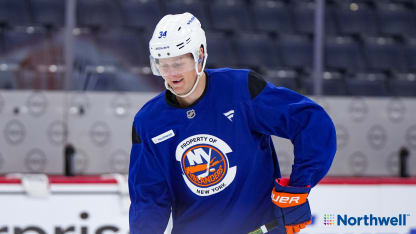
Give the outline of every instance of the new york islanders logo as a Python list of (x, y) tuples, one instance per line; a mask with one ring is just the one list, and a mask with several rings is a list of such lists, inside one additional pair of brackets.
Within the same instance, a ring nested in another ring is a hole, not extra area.
[(208, 196), (217, 193), (221, 191), (231, 184), (235, 177), (237, 166), (230, 167), (227, 154), (233, 151), (231, 149), (224, 141), (214, 136), (205, 134), (199, 134), (187, 138), (180, 143), (179, 144), (176, 149), (176, 160), (180, 163), (182, 171), (183, 179), (191, 191), (200, 196)]

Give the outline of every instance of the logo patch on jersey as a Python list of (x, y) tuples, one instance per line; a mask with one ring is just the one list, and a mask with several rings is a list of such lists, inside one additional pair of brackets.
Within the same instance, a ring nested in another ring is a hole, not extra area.
[(223, 113), (225, 117), (226, 116), (232, 123), (234, 115), (234, 110), (233, 109), (227, 112)]
[(190, 109), (192, 110), (188, 110), (187, 113), (187, 118), (190, 119), (194, 118), (196, 114), (194, 109)]
[(153, 143), (156, 144), (157, 144), (166, 140), (174, 136), (175, 136), (175, 135), (172, 129), (168, 131), (161, 134), (157, 136), (152, 138)]
[(205, 134), (199, 134), (187, 138), (181, 142), (179, 144), (176, 149), (176, 160), (180, 163), (182, 171), (183, 178), (189, 189), (196, 194), (200, 196), (209, 196), (222, 191), (232, 183), (235, 177), (237, 168), (236, 166), (230, 167), (227, 154), (233, 151), (231, 149), (224, 141), (214, 136)]

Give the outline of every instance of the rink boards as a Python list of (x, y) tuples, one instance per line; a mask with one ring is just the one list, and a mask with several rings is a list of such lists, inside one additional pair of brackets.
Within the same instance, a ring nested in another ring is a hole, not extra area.
[[(75, 170), (77, 174), (86, 175), (109, 173), (127, 173), (130, 154), (132, 121), (135, 114), (155, 93), (78, 92), (22, 91), (1, 91), (0, 99), (0, 174), (16, 173), (64, 174), (63, 152), (65, 144), (72, 144), (75, 148)], [(399, 149), (404, 146), (409, 149), (408, 171), (410, 175), (416, 176), (416, 124), (414, 120), (416, 115), (416, 98), (360, 97), (326, 97), (314, 98), (329, 113), (336, 127), (337, 135), (337, 154), (328, 175), (335, 176), (397, 176), (399, 172)], [(293, 160), (293, 148), (290, 141), (276, 137), (274, 140), (281, 171), (285, 175), (290, 175)]]
[[(70, 233), (107, 234), (117, 233), (128, 234), (128, 212), (129, 202), (126, 177), (110, 175), (95, 177), (75, 177), (71, 178), (59, 177), (47, 177), (46, 184), (43, 177), (35, 177), (29, 180), (20, 178), (19, 175), (11, 177), (0, 177), (0, 232), (8, 234), (21, 233), (42, 233), (48, 234), (61, 233), (66, 230)], [(367, 178), (361, 179), (330, 178), (325, 180), (312, 190), (309, 198), (313, 215), (313, 224), (300, 233), (414, 233), (416, 229), (416, 204), (413, 200), (416, 196), (416, 179)], [(380, 221), (388, 221), (388, 225), (375, 224)]]

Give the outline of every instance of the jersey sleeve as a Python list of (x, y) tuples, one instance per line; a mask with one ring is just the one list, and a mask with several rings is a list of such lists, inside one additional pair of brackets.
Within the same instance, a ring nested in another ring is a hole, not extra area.
[(130, 234), (161, 233), (165, 231), (170, 216), (171, 208), (171, 201), (167, 184), (157, 160), (156, 161), (155, 155), (151, 153), (150, 147), (146, 140), (141, 137), (137, 130), (138, 129), (133, 123), (132, 134), (132, 147), (130, 157), (129, 175), (128, 180), (131, 203), (129, 215), (130, 229)]
[(257, 132), (268, 135), (274, 135), (285, 138), (290, 139), (294, 146), (294, 162), (290, 179), (290, 186), (315, 186), (325, 175), (328, 171), (332, 163), (336, 150), (336, 137), (335, 128), (332, 121), (323, 108), (308, 98), (286, 88), (278, 87), (266, 82), (252, 71), (249, 75), (248, 83), (250, 95), (250, 100), (245, 103), (245, 107), (251, 129)]

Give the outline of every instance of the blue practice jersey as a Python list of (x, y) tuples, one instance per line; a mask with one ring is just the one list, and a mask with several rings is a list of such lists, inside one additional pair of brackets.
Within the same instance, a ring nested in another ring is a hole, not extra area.
[(271, 202), (271, 194), (275, 178), (280, 176), (276, 155), (271, 137), (273, 135), (290, 139), (294, 145), (295, 158), (290, 179), (292, 186), (316, 185), (324, 176), (330, 168), (336, 149), (336, 138), (334, 125), (324, 109), (304, 96), (283, 87), (276, 87), (248, 70), (227, 69), (206, 69), (207, 83), (204, 93), (193, 105), (182, 109), (171, 92), (165, 91), (145, 104), (134, 118), (129, 175), (129, 187), (131, 200), (130, 215), (130, 233), (164, 233), (171, 211), (173, 219), (173, 233), (247, 233), (270, 221), (278, 219), (275, 209), (280, 209)]

